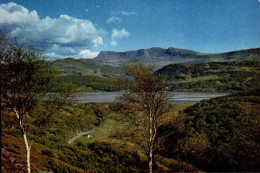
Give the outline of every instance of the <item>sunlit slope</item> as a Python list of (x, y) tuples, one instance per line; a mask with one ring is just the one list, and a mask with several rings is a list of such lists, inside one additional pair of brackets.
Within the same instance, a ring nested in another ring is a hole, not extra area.
[(57, 68), (61, 73), (61, 75), (68, 75), (75, 74), (96, 76), (103, 76), (116, 75), (120, 74), (120, 69), (118, 68), (105, 65), (103, 65), (84, 59), (79, 59), (69, 58), (65, 58), (67, 59), (63, 59), (57, 60), (53, 62), (53, 66)]

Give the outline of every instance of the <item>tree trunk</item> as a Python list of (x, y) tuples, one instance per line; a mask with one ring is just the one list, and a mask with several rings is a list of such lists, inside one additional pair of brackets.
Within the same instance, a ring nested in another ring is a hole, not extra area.
[(18, 121), (20, 128), (24, 141), (26, 149), (26, 154), (27, 168), (27, 172), (29, 173), (31, 172), (30, 159), (30, 153), (31, 145), (28, 144), (28, 141), (24, 126), (23, 125), (22, 116), (20, 116), (18, 112), (15, 108), (13, 109), (15, 113), (17, 118), (20, 121)]
[(150, 147), (148, 160), (149, 162), (149, 173), (152, 173), (153, 171), (153, 152), (152, 147)]
[(30, 159), (30, 152), (31, 146), (29, 146), (26, 134), (24, 131), (23, 136), (26, 148), (26, 152), (27, 158), (26, 156), (27, 166), (27, 172), (30, 173), (31, 172)]

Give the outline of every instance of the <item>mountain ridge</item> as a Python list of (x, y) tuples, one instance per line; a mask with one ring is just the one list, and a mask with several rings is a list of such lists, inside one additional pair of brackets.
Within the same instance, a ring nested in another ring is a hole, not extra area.
[(168, 64), (177, 63), (189, 64), (193, 64), (207, 62), (214, 62), (237, 61), (260, 61), (260, 48), (254, 48), (238, 50), (220, 53), (203, 53), (191, 50), (178, 48), (170, 47), (166, 49), (158, 47), (152, 47), (152, 48), (127, 51), (123, 52), (107, 51), (101, 51), (98, 56), (89, 61), (94, 61), (94, 62), (106, 65), (119, 66), (123, 63), (138, 61), (142, 61), (148, 64), (155, 65), (156, 69), (160, 68)]

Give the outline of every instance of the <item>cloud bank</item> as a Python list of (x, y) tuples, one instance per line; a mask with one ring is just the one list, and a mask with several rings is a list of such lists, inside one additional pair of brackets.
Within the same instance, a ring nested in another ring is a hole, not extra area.
[[(51, 17), (40, 18), (35, 10), (31, 11), (22, 6), (15, 3), (10, 2), (10, 3), (0, 5), (0, 28), (12, 38), (16, 37), (18, 42), (24, 44), (32, 44), (36, 46), (44, 49), (46, 54), (55, 58), (61, 58), (69, 56), (79, 57), (86, 58), (94, 58), (92, 57), (98, 53), (96, 52), (91, 52), (90, 49), (96, 47), (103, 45), (103, 40), (102, 36), (105, 32), (104, 30), (96, 28), (92, 22), (87, 20), (74, 18), (65, 14), (59, 16), (59, 18), (49, 18)], [(119, 33), (114, 36), (116, 37), (120, 37)], [(120, 33), (122, 35), (127, 34), (125, 33)]]

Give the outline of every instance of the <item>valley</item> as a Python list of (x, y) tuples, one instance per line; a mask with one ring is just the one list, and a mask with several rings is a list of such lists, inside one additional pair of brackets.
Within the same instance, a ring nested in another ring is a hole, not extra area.
[[(169, 54), (182, 58), (183, 62), (176, 59), (168, 64), (163, 61), (152, 73), (167, 81), (167, 88), (168, 100), (165, 114), (163, 114), (164, 123), (158, 127), (158, 137), (163, 137), (167, 131), (168, 136), (157, 144), (154, 157), (154, 168), (156, 172), (182, 172), (241, 171), (260, 170), (258, 165), (259, 157), (259, 115), (260, 108), (259, 87), (260, 64), (258, 60), (249, 57), (258, 57), (258, 49), (213, 55), (203, 55), (198, 52), (172, 49), (168, 50), (159, 49), (163, 52), (167, 50)], [(125, 172), (147, 172), (147, 157), (141, 145), (136, 140), (141, 138), (130, 117), (142, 117), (143, 113), (130, 102), (122, 102), (116, 99), (127, 91), (122, 83), (128, 79), (123, 67), (119, 65), (104, 63), (95, 60), (89, 60), (68, 58), (52, 62), (52, 66), (58, 71), (57, 81), (61, 87), (71, 82), (76, 88), (76, 93), (73, 102), (66, 104), (54, 112), (46, 124), (42, 125), (38, 120), (38, 116), (43, 112), (47, 113), (53, 109), (45, 109), (43, 105), (37, 105), (28, 113), (26, 129), (29, 140), (33, 141), (32, 150), (32, 170), (36, 172), (44, 171), (63, 172)], [(24, 145), (10, 109), (5, 107), (6, 101), (1, 100), (1, 114), (6, 116), (1, 118), (2, 132), (2, 171), (9, 172), (25, 171), (25, 152), (21, 149)], [(219, 57), (219, 62), (210, 62), (211, 56), (215, 59)], [(206, 61), (201, 61), (201, 57), (208, 57)], [(159, 60), (152, 60), (158, 65)], [(148, 51), (159, 51), (153, 48)], [(247, 53), (256, 51), (256, 54)], [(232, 61), (238, 59), (242, 61)], [(148, 64), (152, 64), (151, 60)]]
[(0, 62), (1, 98), (1, 173), (179, 173), (232, 172), (260, 172), (260, 17), (260, 0), (132, 0), (128, 1), (118, 0), (68, 0), (64, 1), (28, 0), (1, 0), (0, 5)]

